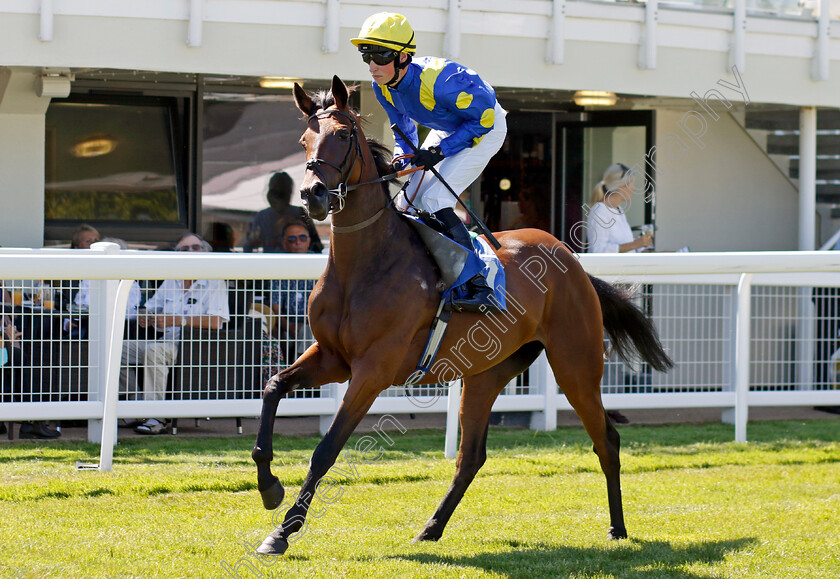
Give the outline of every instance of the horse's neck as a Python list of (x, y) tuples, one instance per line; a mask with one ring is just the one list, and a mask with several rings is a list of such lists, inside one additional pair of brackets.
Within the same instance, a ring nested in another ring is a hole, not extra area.
[[(407, 254), (411, 247), (408, 229), (393, 208), (386, 206), (387, 198), (376, 191), (360, 190), (351, 193), (344, 210), (333, 216), (333, 226), (339, 229), (331, 231), (331, 254), (337, 266), (347, 275), (363, 271), (368, 272), (379, 265), (386, 270), (394, 260), (411, 258)], [(340, 229), (360, 225), (366, 220), (374, 218), (381, 209), (381, 214), (375, 221), (353, 232)], [(359, 194), (355, 199), (351, 199), (355, 193)]]
[[(353, 285), (360, 280), (366, 283), (369, 278), (392, 268), (394, 263), (404, 260), (415, 260), (423, 257), (412, 252), (417, 251), (411, 240), (412, 231), (393, 208), (380, 183), (371, 183), (349, 193), (344, 209), (332, 217), (332, 223), (335, 228), (331, 233), (331, 244), (330, 257), (340, 277), (346, 285)], [(365, 153), (358, 181), (369, 183), (379, 177), (373, 157), (369, 152)], [(357, 227), (353, 232), (347, 229)]]

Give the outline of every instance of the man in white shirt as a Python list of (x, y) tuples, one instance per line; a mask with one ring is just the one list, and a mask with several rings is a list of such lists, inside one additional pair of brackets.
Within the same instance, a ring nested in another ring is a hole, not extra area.
[[(144, 369), (143, 400), (164, 400), (168, 384), (169, 370), (177, 358), (183, 327), (218, 330), (229, 320), (227, 284), (224, 280), (165, 280), (145, 305), (147, 311), (138, 315), (138, 325), (142, 328), (152, 328), (163, 334), (158, 340), (126, 340), (123, 347), (122, 358), (121, 384), (128, 384), (128, 365), (142, 364)], [(209, 251), (209, 245), (195, 234), (185, 234), (176, 244), (175, 251)], [(160, 434), (166, 432), (168, 427), (164, 419), (150, 418), (134, 429), (140, 434)]]

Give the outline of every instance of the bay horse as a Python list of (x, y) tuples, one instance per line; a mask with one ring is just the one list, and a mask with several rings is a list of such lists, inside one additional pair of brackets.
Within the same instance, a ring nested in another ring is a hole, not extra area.
[[(357, 114), (348, 108), (349, 89), (336, 75), (329, 91), (310, 95), (296, 84), (293, 93), (298, 107), (307, 118), (307, 127), (300, 140), (308, 159), (300, 194), (310, 217), (320, 220), (333, 213), (328, 263), (309, 298), (309, 321), (316, 341), (293, 364), (270, 378), (265, 387), (259, 429), (252, 455), (257, 467), (258, 486), (265, 508), (275, 510), (284, 500), (284, 487), (271, 472), (273, 427), (279, 401), (295, 389), (349, 381), (349, 387), (328, 431), (314, 451), (300, 493), (283, 520), (256, 551), (262, 554), (281, 555), (288, 549), (290, 535), (302, 529), (319, 481), (333, 466), (345, 444), (378, 395), (393, 384), (403, 384), (416, 368), (440, 300), (439, 273), (419, 237), (394, 208), (387, 185), (377, 180), (389, 172), (390, 153), (381, 145), (365, 138)], [(463, 379), (460, 419), (461, 437), (454, 479), (440, 505), (414, 541), (438, 540), (456, 507), (486, 459), (486, 443), (491, 406), (505, 385), (529, 366), (544, 349), (557, 382), (591, 438), (606, 479), (610, 521), (609, 538), (626, 538), (619, 477), (619, 434), (605, 413), (600, 394), (604, 355), (604, 328), (619, 356), (630, 361), (634, 352), (656, 370), (665, 371), (673, 364), (662, 347), (651, 323), (623, 292), (585, 272), (572, 252), (550, 234), (534, 228), (496, 233), (501, 248), (496, 252), (506, 271), (507, 312), (493, 314), (459, 313), (452, 315), (440, 352), (459, 362), (445, 367), (434, 365), (421, 384), (451, 381), (456, 370)], [(497, 347), (488, 353), (487, 338), (474, 339), (477, 327), (492, 334)], [(541, 278), (534, 276), (535, 260), (541, 260)]]

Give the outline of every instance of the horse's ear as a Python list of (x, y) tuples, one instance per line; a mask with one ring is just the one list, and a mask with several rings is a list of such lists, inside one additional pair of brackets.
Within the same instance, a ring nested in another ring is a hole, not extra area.
[(298, 83), (294, 83), (293, 93), (296, 104), (300, 111), (304, 113), (307, 117), (313, 115), (313, 103), (311, 98), (302, 88)]
[(332, 80), (332, 84), (331, 91), (337, 108), (342, 110), (347, 108), (348, 96), (348, 91), (346, 86), (340, 78), (336, 74)]

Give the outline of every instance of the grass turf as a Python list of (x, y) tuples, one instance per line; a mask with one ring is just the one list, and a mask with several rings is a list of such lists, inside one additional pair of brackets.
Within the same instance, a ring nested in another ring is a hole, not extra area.
[[(554, 432), (491, 429), (487, 460), (438, 543), (410, 544), (449, 487), (455, 463), (442, 457), (443, 433), (436, 431), (389, 431), (394, 446), (382, 445), (383, 455), (365, 464), (355, 457), (355, 481), (349, 455), (343, 454), (330, 474), (338, 483), (326, 501), (314, 500), (308, 525), (283, 558), (264, 559), (250, 554), (282, 515), (262, 510), (250, 457), (251, 438), (177, 438), (131, 439), (118, 445), (113, 472), (75, 471), (75, 461), (96, 461), (98, 446), (76, 441), (20, 442), (0, 446), (0, 577), (226, 577), (234, 568), (241, 577), (799, 577), (839, 577), (840, 569), (840, 422), (824, 420), (751, 423), (749, 444), (733, 443), (731, 425), (622, 426), (622, 482), (629, 541), (608, 541), (604, 536), (609, 525), (605, 484), (589, 440), (580, 428), (561, 428)], [(286, 485), (289, 501), (302, 482), (316, 438), (275, 437), (274, 471)]]

